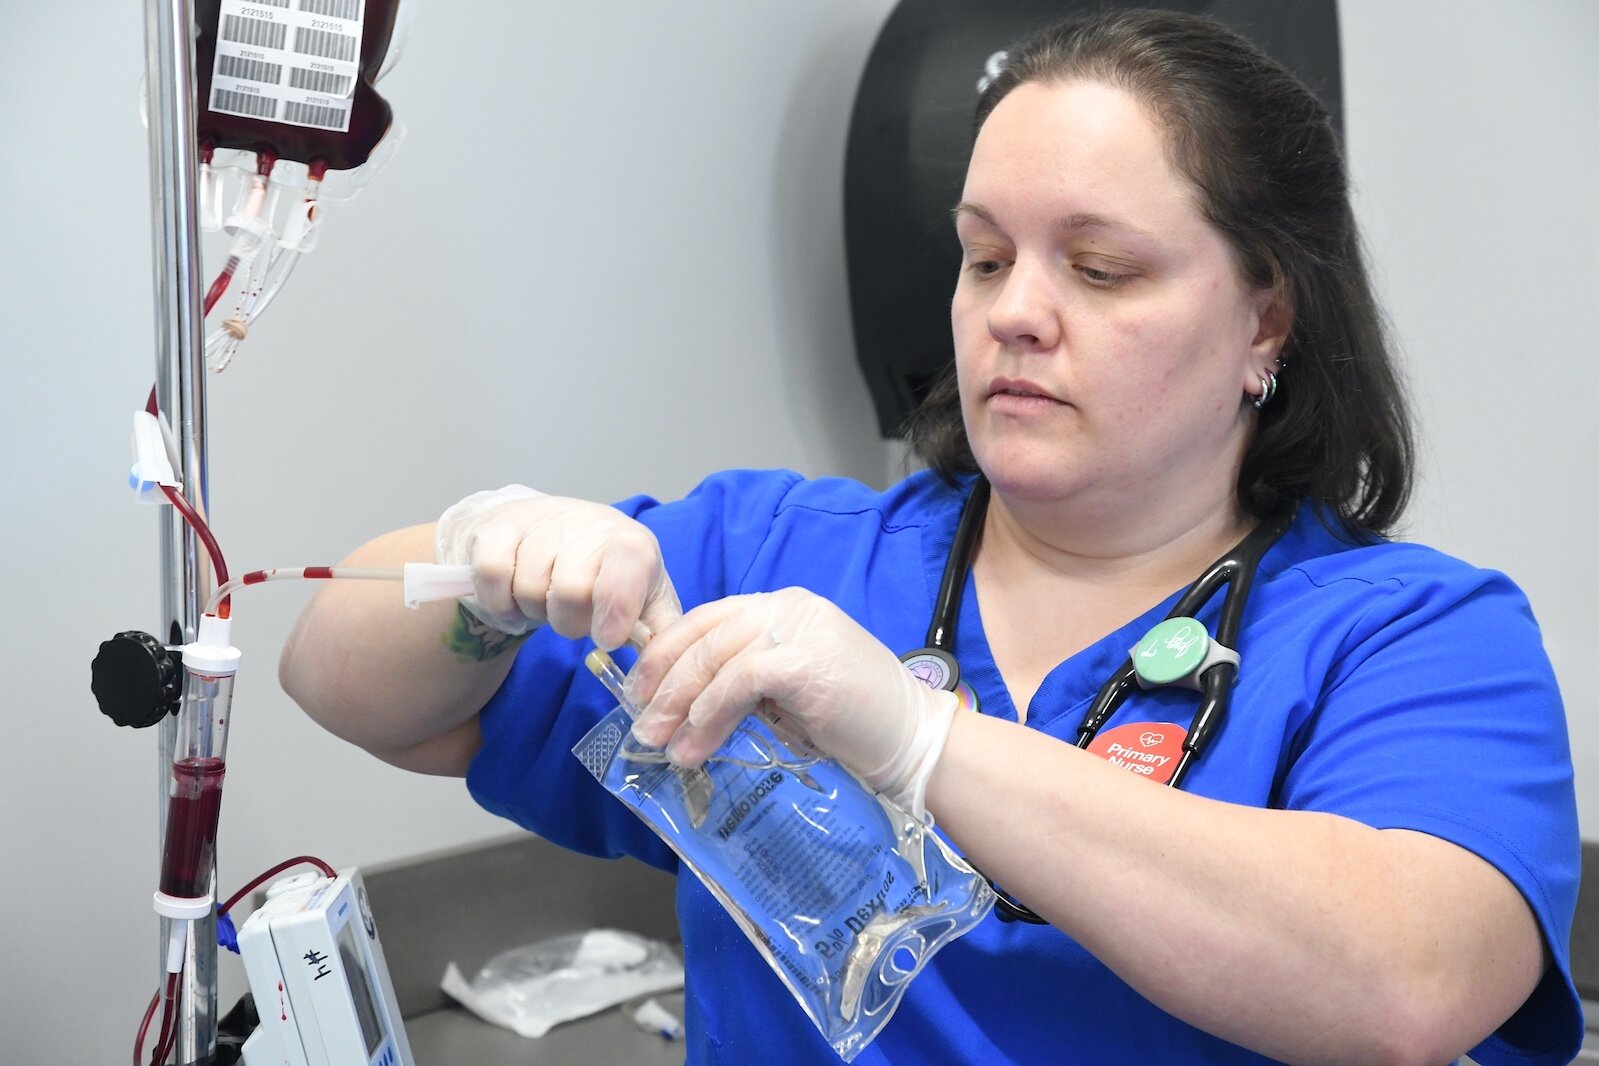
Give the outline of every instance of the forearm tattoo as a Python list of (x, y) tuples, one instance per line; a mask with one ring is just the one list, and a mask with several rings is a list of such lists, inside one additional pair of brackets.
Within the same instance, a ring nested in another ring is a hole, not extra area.
[(458, 661), (465, 663), (485, 662), (519, 646), (531, 634), (509, 635), (484, 624), (463, 606), (458, 604), (455, 618), (441, 639)]

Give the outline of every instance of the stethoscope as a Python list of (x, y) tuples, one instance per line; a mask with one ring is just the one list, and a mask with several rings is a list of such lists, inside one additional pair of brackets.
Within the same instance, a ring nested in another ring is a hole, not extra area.
[[(1178, 600), (1166, 617), (1130, 650), (1128, 658), (1102, 686), (1078, 726), (1076, 747), (1087, 749), (1134, 688), (1188, 687), (1202, 694), (1166, 783), (1175, 789), (1220, 730), (1225, 720), (1239, 667), (1236, 645), (1245, 607), (1260, 561), (1293, 522), (1293, 508), (1266, 520), (1207, 569)], [(987, 479), (979, 477), (964, 505), (942, 576), (924, 646), (899, 657), (915, 675), (931, 687), (954, 692), (973, 710), (977, 698), (963, 682), (952, 648), (960, 602), (991, 492)], [(1045, 924), (1045, 920), (996, 888), (996, 912), (1003, 920)], [(1214, 638), (1194, 616), (1225, 584), (1226, 592)]]

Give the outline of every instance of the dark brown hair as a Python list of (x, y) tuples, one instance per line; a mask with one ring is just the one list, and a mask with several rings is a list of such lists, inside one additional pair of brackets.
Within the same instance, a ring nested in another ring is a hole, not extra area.
[[(1344, 159), (1326, 109), (1292, 74), (1239, 35), (1210, 19), (1172, 12), (1124, 10), (1063, 23), (1033, 35), (1009, 50), (1003, 70), (983, 89), (976, 111), (976, 130), (1009, 92), (1021, 84), (1085, 79), (1115, 85), (1139, 100), (1167, 131), (1174, 163), (1198, 190), (1201, 209), (1232, 245), (1242, 278), (1259, 287), (1277, 287), (1291, 303), (1294, 323), (1283, 347), (1278, 394), (1262, 411), (1241, 466), (1237, 490), (1241, 507), (1260, 518), (1302, 499), (1323, 505), (1354, 530), (1385, 533), (1394, 527), (1410, 495), (1414, 448), (1406, 402), (1369, 279), (1349, 197)], [(914, 453), (949, 480), (978, 470), (963, 425), (953, 367), (906, 424)]]

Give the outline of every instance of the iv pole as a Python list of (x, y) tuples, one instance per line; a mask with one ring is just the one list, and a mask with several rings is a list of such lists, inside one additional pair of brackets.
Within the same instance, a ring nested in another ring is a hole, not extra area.
[[(159, 409), (172, 428), (178, 444), (182, 492), (200, 514), (207, 514), (205, 377), (196, 194), (197, 154), (195, 134), (192, 12), (188, 0), (146, 0), (146, 77), (150, 157), (156, 341), (156, 387)], [(215, 918), (196, 921), (186, 950), (184, 979), (181, 985), (175, 1060), (184, 1066), (211, 1062), (215, 1049), (217, 984)], [(175, 507), (161, 507), (162, 624), (172, 645), (194, 640), (200, 615), (200, 589), (210, 565)], [(163, 834), (177, 724), (169, 715), (158, 729), (158, 824)], [(162, 918), (159, 957), (163, 959), (170, 919)], [(209, 875), (214, 889), (215, 867)]]

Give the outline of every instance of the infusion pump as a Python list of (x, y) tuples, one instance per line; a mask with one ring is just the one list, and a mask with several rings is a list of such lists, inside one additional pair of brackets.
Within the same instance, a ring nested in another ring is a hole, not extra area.
[(276, 881), (267, 891), (267, 901), (252, 914), (239, 933), (238, 943), (261, 1024), (242, 1047), (245, 1066), (414, 1066), (388, 969), (359, 871), (351, 867), (332, 879), (315, 874), (303, 874)]

